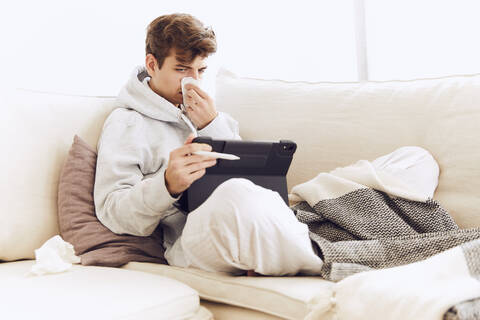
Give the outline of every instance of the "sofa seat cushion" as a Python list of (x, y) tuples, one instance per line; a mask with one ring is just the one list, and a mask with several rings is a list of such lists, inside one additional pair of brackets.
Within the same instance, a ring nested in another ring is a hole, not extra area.
[(213, 273), (191, 268), (182, 268), (158, 264), (142, 262), (131, 262), (122, 267), (124, 269), (148, 272), (178, 280), (197, 290), (202, 299), (238, 306), (263, 312), (287, 319), (303, 319), (315, 308), (318, 303), (323, 304), (324, 299), (331, 299), (333, 283), (317, 277), (298, 276), (294, 277), (269, 277), (261, 276), (257, 277), (233, 276), (227, 273)]
[(244, 319), (253, 320), (283, 320), (284, 318), (279, 317), (268, 314), (258, 311), (241, 307), (210, 301), (203, 299), (201, 301), (201, 305), (208, 309), (212, 313), (215, 320), (246, 320)]
[(211, 312), (199, 306), (199, 298), (197, 292), (184, 284), (169, 278), (142, 272), (114, 268), (74, 265), (68, 272), (38, 276), (26, 276), (35, 261), (31, 260), (10, 262), (0, 264), (0, 299), (2, 306), (0, 313), (4, 319), (181, 319), (211, 319)]

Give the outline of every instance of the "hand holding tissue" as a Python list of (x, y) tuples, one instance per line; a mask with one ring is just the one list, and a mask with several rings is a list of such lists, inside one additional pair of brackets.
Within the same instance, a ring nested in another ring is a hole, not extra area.
[(80, 257), (76, 256), (72, 245), (64, 240), (58, 235), (56, 235), (45, 242), (40, 248), (35, 250), (36, 263), (31, 268), (29, 275), (40, 275), (63, 272), (71, 268), (72, 263), (80, 263)]
[[(207, 125), (214, 120), (218, 113), (216, 110), (214, 101), (201, 87), (201, 81), (190, 77), (184, 77), (181, 81), (183, 100), (182, 110), (199, 130), (203, 129)], [(186, 88), (187, 84), (192, 84), (196, 87), (188, 89)]]
[(188, 102), (190, 101), (191, 102), (189, 98), (187, 93), (187, 89), (185, 87), (186, 85), (191, 83), (199, 88), (201, 88), (202, 82), (201, 84), (201, 80), (197, 80), (191, 77), (183, 77), (181, 81), (181, 87), (183, 99), (183, 105), (185, 108), (189, 106)]

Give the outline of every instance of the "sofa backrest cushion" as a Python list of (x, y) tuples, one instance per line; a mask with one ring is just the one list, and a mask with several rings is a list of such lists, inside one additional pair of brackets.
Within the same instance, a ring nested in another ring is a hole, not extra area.
[(163, 243), (163, 235), (161, 227), (157, 228), (151, 236), (143, 237), (128, 235), (119, 235), (112, 232), (99, 221), (95, 213), (94, 199), (93, 195), (97, 155), (96, 151), (76, 135), (62, 169), (58, 189), (58, 217), (60, 233), (63, 239), (73, 245), (76, 255), (80, 256), (82, 265), (95, 265), (115, 267), (121, 266), (131, 261), (165, 263)]
[(240, 123), (240, 133), (244, 139), (261, 140), (291, 139), (297, 143), (298, 147), (287, 177), (289, 189), (316, 176), (320, 172), (327, 172), (337, 167), (348, 165), (360, 159), (372, 160), (401, 146), (416, 145), (429, 150), (438, 162), (441, 170), (439, 184), (434, 197), (450, 212), (461, 227), (480, 226), (480, 133), (478, 129), (480, 122), (480, 75), (461, 76), (419, 80), (357, 83), (315, 83), (242, 78), (222, 69), (217, 76), (216, 91), (217, 109), (230, 113)]
[[(230, 114), (240, 122), (241, 134), (244, 139), (263, 140), (291, 139), (297, 143), (298, 148), (288, 175), (289, 190), (295, 185), (312, 178), (317, 174), (364, 159), (371, 160), (404, 145), (418, 145), (430, 151), (439, 163), (441, 172), (439, 186), (434, 196), (450, 212), (461, 227), (480, 226), (480, 135), (477, 129), (480, 119), (480, 75), (465, 76), (420, 80), (358, 83), (314, 83), (240, 78), (226, 70), (217, 75), (216, 94), (217, 108)], [(13, 92), (0, 92), (0, 106), (2, 113), (0, 120), (1, 170), (0, 233), (0, 260), (34, 258), (34, 249), (59, 232), (57, 220), (57, 192), (60, 172), (75, 134), (83, 137), (88, 145), (95, 147), (105, 119), (115, 106), (115, 99), (111, 97), (88, 97), (29, 92), (24, 90)]]
[(2, 157), (0, 157), (1, 173), (0, 230), (0, 260), (8, 261), (29, 258), (34, 259), (34, 250), (40, 247), (46, 240), (59, 233), (57, 218), (57, 190), (60, 172), (75, 134), (82, 136), (89, 145), (95, 146), (105, 119), (114, 107), (115, 103), (113, 98), (88, 97), (40, 93), (19, 90), (12, 92), (0, 92), (0, 106), (2, 115), (0, 119), (0, 144), (2, 148)]

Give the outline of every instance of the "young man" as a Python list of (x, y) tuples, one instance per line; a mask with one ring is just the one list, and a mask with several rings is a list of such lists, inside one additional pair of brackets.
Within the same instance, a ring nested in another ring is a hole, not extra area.
[[(202, 206), (188, 215), (178, 209), (176, 202), (184, 191), (196, 180), (205, 175), (205, 169), (216, 164), (216, 159), (191, 154), (197, 150), (211, 150), (210, 145), (191, 143), (193, 136), (188, 121), (195, 127), (199, 136), (208, 136), (218, 139), (240, 139), (238, 123), (227, 114), (216, 111), (214, 100), (205, 92), (195, 85), (187, 85), (186, 111), (183, 115), (180, 106), (183, 102), (180, 81), (185, 77), (201, 78), (207, 67), (206, 58), (216, 51), (215, 33), (189, 14), (173, 14), (159, 17), (149, 24), (146, 39), (146, 56), (145, 65), (135, 69), (127, 83), (118, 96), (119, 107), (112, 112), (105, 122), (98, 146), (98, 154), (94, 196), (97, 215), (100, 221), (113, 232), (147, 237), (157, 228), (163, 228), (165, 256), (170, 265), (191, 266), (213, 271), (225, 271), (241, 273), (251, 269), (264, 274), (294, 274), (300, 272), (316, 272), (321, 266), (321, 261), (313, 252), (306, 225), (297, 221), (292, 211), (285, 204), (278, 194), (255, 185), (245, 179), (234, 179), (222, 184)], [(285, 268), (286, 255), (297, 261)]]
[[(181, 81), (185, 76), (200, 79), (207, 66), (205, 59), (216, 51), (215, 34), (195, 18), (186, 14), (172, 14), (157, 18), (149, 25), (146, 40), (146, 54), (145, 67), (137, 67), (118, 97), (119, 108), (115, 109), (106, 120), (99, 142), (94, 196), (97, 216), (101, 222), (113, 232), (147, 237), (159, 227), (163, 230), (165, 257), (170, 265), (236, 273), (243, 273), (247, 270), (270, 275), (319, 274), (323, 263), (313, 250), (307, 226), (297, 220), (293, 212), (276, 192), (262, 188), (245, 179), (231, 179), (220, 185), (199, 208), (187, 215), (178, 208), (176, 201), (191, 184), (205, 174), (205, 169), (216, 164), (215, 159), (191, 154), (198, 150), (212, 150), (209, 145), (192, 143), (192, 125), (200, 136), (209, 136), (215, 139), (240, 139), (238, 123), (225, 113), (217, 112), (212, 98), (197, 86), (187, 85), (187, 101), (182, 100)], [(410, 168), (411, 176), (418, 180), (418, 171), (432, 173), (425, 181), (429, 190), (435, 190), (438, 167), (431, 156), (422, 154), (418, 161), (406, 153), (400, 153), (401, 157), (390, 156), (379, 162), (381, 166), (396, 168), (406, 175), (404, 168)], [(180, 108), (183, 103), (187, 106), (185, 115)]]

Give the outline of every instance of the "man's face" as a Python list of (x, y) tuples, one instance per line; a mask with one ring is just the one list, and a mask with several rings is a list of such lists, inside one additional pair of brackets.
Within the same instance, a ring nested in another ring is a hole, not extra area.
[[(181, 80), (185, 77), (191, 77), (195, 79), (201, 79), (207, 67), (207, 58), (205, 57), (198, 56), (188, 65), (177, 61), (175, 51), (171, 50), (169, 56), (164, 61), (162, 67), (158, 70), (158, 64), (154, 62), (155, 58), (151, 54), (147, 55), (146, 62), (148, 72), (151, 77), (149, 84), (152, 90), (176, 106), (182, 103), (183, 99), (181, 89)], [(154, 65), (154, 68), (150, 67)]]

